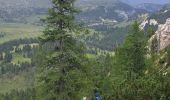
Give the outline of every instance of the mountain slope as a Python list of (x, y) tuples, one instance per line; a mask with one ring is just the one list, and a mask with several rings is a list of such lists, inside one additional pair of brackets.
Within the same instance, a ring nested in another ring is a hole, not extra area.
[[(103, 33), (99, 34), (99, 36), (103, 36), (103, 38), (99, 41), (95, 41), (94, 40), (95, 46), (97, 42), (97, 47), (99, 47), (105, 49), (107, 45), (107, 49), (113, 48), (113, 44), (117, 42), (121, 42), (123, 39), (128, 26), (132, 23), (133, 20), (137, 19), (139, 15), (146, 13), (148, 13), (146, 10), (135, 8), (127, 4), (117, 0), (80, 0), (76, 2), (76, 6), (80, 8), (83, 11), (77, 16), (76, 17), (77, 21), (83, 22), (87, 26)], [(47, 1), (49, 0), (24, 0), (21, 2), (22, 0), (18, 0), (12, 1), (8, 0), (4, 1), (0, 0), (2, 5), (2, 9), (0, 9), (0, 18), (6, 22), (15, 22), (19, 21), (22, 23), (30, 23), (31, 21), (26, 19), (28, 18), (27, 17), (32, 20), (32, 16), (38, 15), (38, 17), (43, 15), (46, 15), (47, 11), (47, 9), (51, 4)], [(36, 20), (37, 23), (32, 22), (35, 24), (41, 25), (38, 20), (40, 19), (38, 18)], [(103, 43), (100, 43), (98, 42), (102, 42)]]
[(116, 1), (117, 2), (120, 0), (77, 0), (76, 5), (76, 6), (81, 7), (85, 7), (85, 8), (89, 7), (102, 6), (109, 7), (114, 5)]
[(142, 3), (144, 4), (140, 4), (136, 6), (134, 6), (136, 7), (134, 8), (143, 9), (150, 12), (155, 12), (160, 10), (160, 9), (164, 6), (160, 4), (146, 3)]
[(79, 19), (84, 20), (89, 23), (90, 22), (102, 22), (106, 20), (110, 20), (109, 21), (114, 23), (115, 22), (120, 22), (134, 19), (138, 17), (138, 15), (143, 14), (148, 12), (145, 10), (135, 8), (131, 6), (129, 6), (129, 5), (119, 1), (115, 1), (113, 5), (111, 6), (98, 6), (91, 8), (87, 9), (81, 13), (80, 14), (78, 17)]
[(149, 39), (150, 48), (155, 49), (156, 49), (157, 53), (155, 57), (156, 58), (155, 63), (155, 64), (159, 70), (159, 72), (163, 72), (165, 76), (168, 73), (170, 73), (170, 59), (169, 61), (170, 53), (170, 5), (166, 5), (158, 12), (156, 12), (150, 15), (143, 23), (145, 23), (144, 31), (149, 32), (148, 29), (151, 28), (153, 29), (150, 40)]
[(131, 5), (136, 5), (144, 3), (149, 3), (162, 4), (170, 3), (170, 0), (120, 0), (127, 3)]
[(147, 27), (152, 27), (156, 32), (157, 29), (159, 24), (164, 24), (166, 21), (166, 19), (170, 18), (170, 5), (166, 5), (164, 6), (163, 6), (161, 10), (157, 12), (149, 14), (146, 19), (142, 22), (141, 27), (142, 29), (146, 30), (149, 28)]
[(51, 3), (50, 4), (50, 0), (0, 0), (0, 8), (12, 9), (13, 8), (45, 8), (49, 7)]

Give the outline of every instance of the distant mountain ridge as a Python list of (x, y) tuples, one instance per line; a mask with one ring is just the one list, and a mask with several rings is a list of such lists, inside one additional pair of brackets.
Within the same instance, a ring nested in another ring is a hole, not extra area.
[(0, 8), (5, 8), (9, 9), (14, 8), (48, 8), (49, 7), (51, 3), (50, 4), (50, 0), (0, 0)]
[[(22, 20), (22, 18), (29, 17), (27, 16), (37, 15), (46, 14), (48, 9), (51, 5), (51, 4), (50, 0), (0, 0), (0, 19), (7, 22), (17, 22), (13, 20), (16, 19)], [(20, 17), (21, 19), (19, 19)]]
[(142, 9), (143, 9), (150, 12), (155, 12), (160, 10), (160, 9), (164, 6), (160, 4), (146, 3), (141, 3), (143, 4), (139, 4), (135, 6), (135, 8)]
[(160, 4), (165, 4), (170, 3), (170, 0), (120, 0), (131, 5), (136, 5), (145, 3), (149, 3)]
[[(133, 7), (123, 2), (120, 1), (122, 0), (77, 0), (75, 5), (79, 8), (83, 10), (82, 11), (77, 18), (85, 21), (88, 22), (96, 23), (96, 21), (100, 23), (101, 22), (105, 21), (110, 22), (119, 22), (135, 19), (140, 15), (148, 12), (148, 7), (151, 7), (151, 9), (149, 9), (149, 11), (154, 11), (160, 9), (160, 5), (148, 4), (143, 4), (138, 7)], [(9, 21), (11, 21), (11, 18), (27, 17), (28, 16), (39, 14), (46, 14), (49, 7), (51, 7), (51, 0), (0, 0), (0, 18)], [(158, 6), (157, 8), (154, 6)]]
[(103, 6), (108, 7), (112, 6), (117, 2), (120, 0), (77, 0), (76, 2), (76, 6), (79, 7), (90, 7)]
[(106, 6), (102, 5), (94, 7), (94, 6), (91, 8), (84, 10), (79, 16), (81, 20), (82, 17), (84, 21), (85, 19), (87, 23), (88, 20), (92, 20), (90, 22), (94, 21), (95, 20), (99, 20), (97, 21), (102, 20), (100, 21), (105, 20), (109, 20), (113, 22), (119, 22), (131, 20), (136, 18), (140, 15), (145, 13), (149, 13), (146, 10), (135, 8), (125, 3), (118, 1), (114, 1), (114, 3), (112, 2), (113, 3), (112, 6)]
[[(49, 8), (51, 5), (51, 1), (53, 0), (0, 0), (0, 8), (5, 8), (9, 9), (14, 8)], [(118, 1), (119, 0), (77, 0), (75, 5), (78, 7), (82, 7), (95, 6), (112, 6), (114, 3)]]
[[(78, 8), (82, 9), (82, 13), (79, 16), (80, 19), (94, 20), (108, 19), (114, 21), (114, 22), (119, 21), (123, 21), (128, 20), (135, 17), (132, 16), (138, 16), (139, 13), (145, 13), (146, 11), (141, 9), (135, 8), (118, 0), (77, 0), (76, 4), (75, 4)], [(4, 0), (0, 0), (0, 18), (2, 18), (9, 21), (13, 17), (15, 18), (27, 16), (37, 14), (43, 14), (47, 13), (48, 8), (52, 5), (51, 4), (50, 0)]]

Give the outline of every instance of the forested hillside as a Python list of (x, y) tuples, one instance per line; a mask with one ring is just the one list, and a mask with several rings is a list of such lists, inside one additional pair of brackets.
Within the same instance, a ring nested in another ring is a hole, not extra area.
[[(169, 37), (170, 26), (169, 5), (165, 5), (159, 12), (153, 12), (151, 13), (143, 9), (133, 7), (118, 0), (84, 0), (80, 1), (72, 0), (52, 0), (51, 2), (46, 0), (20, 0), (12, 1), (8, 0), (4, 1), (0, 0), (0, 11), (1, 15), (0, 26), (0, 100), (170, 100), (170, 48), (169, 44), (161, 48), (160, 49), (161, 44), (165, 44), (165, 40), (169, 43), (169, 38), (159, 38), (165, 36)], [(163, 24), (160, 28), (159, 24)]]

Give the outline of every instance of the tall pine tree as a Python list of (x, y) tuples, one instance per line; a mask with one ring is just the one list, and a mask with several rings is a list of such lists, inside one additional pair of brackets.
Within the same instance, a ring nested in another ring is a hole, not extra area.
[(122, 46), (118, 48), (117, 52), (116, 53), (117, 58), (119, 63), (119, 65), (121, 65), (124, 70), (127, 71), (127, 78), (130, 78), (131, 80), (132, 76), (138, 77), (137, 76), (142, 74), (143, 72), (143, 70), (145, 66), (145, 59), (146, 51), (145, 47), (146, 47), (144, 40), (145, 40), (143, 32), (139, 29), (139, 25), (136, 21), (133, 25), (131, 30)]
[(43, 100), (41, 99), (48, 100), (79, 100), (85, 95), (87, 95), (88, 88), (86, 87), (88, 82), (88, 78), (86, 76), (85, 69), (82, 63), (84, 58), (84, 56), (83, 52), (84, 46), (82, 46), (81, 42), (77, 41), (75, 37), (71, 34), (77, 32), (77, 26), (74, 21), (74, 16), (77, 12), (77, 10), (74, 6), (74, 4), (75, 0), (52, 0), (53, 6), (49, 11), (49, 15), (44, 21), (47, 25), (46, 30), (45, 28), (44, 34), (40, 39), (45, 43), (52, 43), (48, 45), (54, 45), (54, 49), (48, 56), (42, 55), (45, 59), (40, 62), (38, 82), (39, 82), (38, 88), (40, 96), (38, 96), (38, 99)]

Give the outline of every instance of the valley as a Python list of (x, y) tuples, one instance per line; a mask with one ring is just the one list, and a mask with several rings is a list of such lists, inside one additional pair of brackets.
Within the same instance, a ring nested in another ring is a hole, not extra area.
[[(136, 98), (142, 98), (138, 100), (170, 100), (169, 93), (170, 81), (169, 77), (170, 73), (170, 63), (169, 28), (170, 8), (170, 4), (161, 4), (143, 3), (136, 6), (133, 4), (128, 4), (122, 0), (83, 0), (75, 2), (75, 6), (80, 11), (76, 16), (73, 9), (69, 4), (75, 1), (69, 1), (67, 6), (60, 4), (58, 0), (54, 0), (56, 4), (47, 0), (37, 0), (36, 2), (33, 0), (16, 0), (12, 1), (8, 0), (0, 0), (0, 100), (79, 100), (83, 97), (86, 96), (92, 99), (92, 95), (94, 91), (98, 91), (103, 99), (104, 100), (136, 100)], [(64, 13), (58, 12), (62, 9), (54, 8), (58, 10), (49, 10), (47, 9), (59, 5), (68, 12)], [(62, 28), (60, 23), (64, 23)], [(163, 37), (166, 32), (166, 38)], [(162, 33), (161, 38), (158, 37)]]
[(40, 26), (30, 24), (18, 23), (2, 23), (1, 22), (0, 27), (1, 34), (5, 34), (4, 35), (0, 40), (0, 44), (13, 40), (19, 39), (30, 38), (35, 38), (39, 37), (42, 33), (42, 27)]

